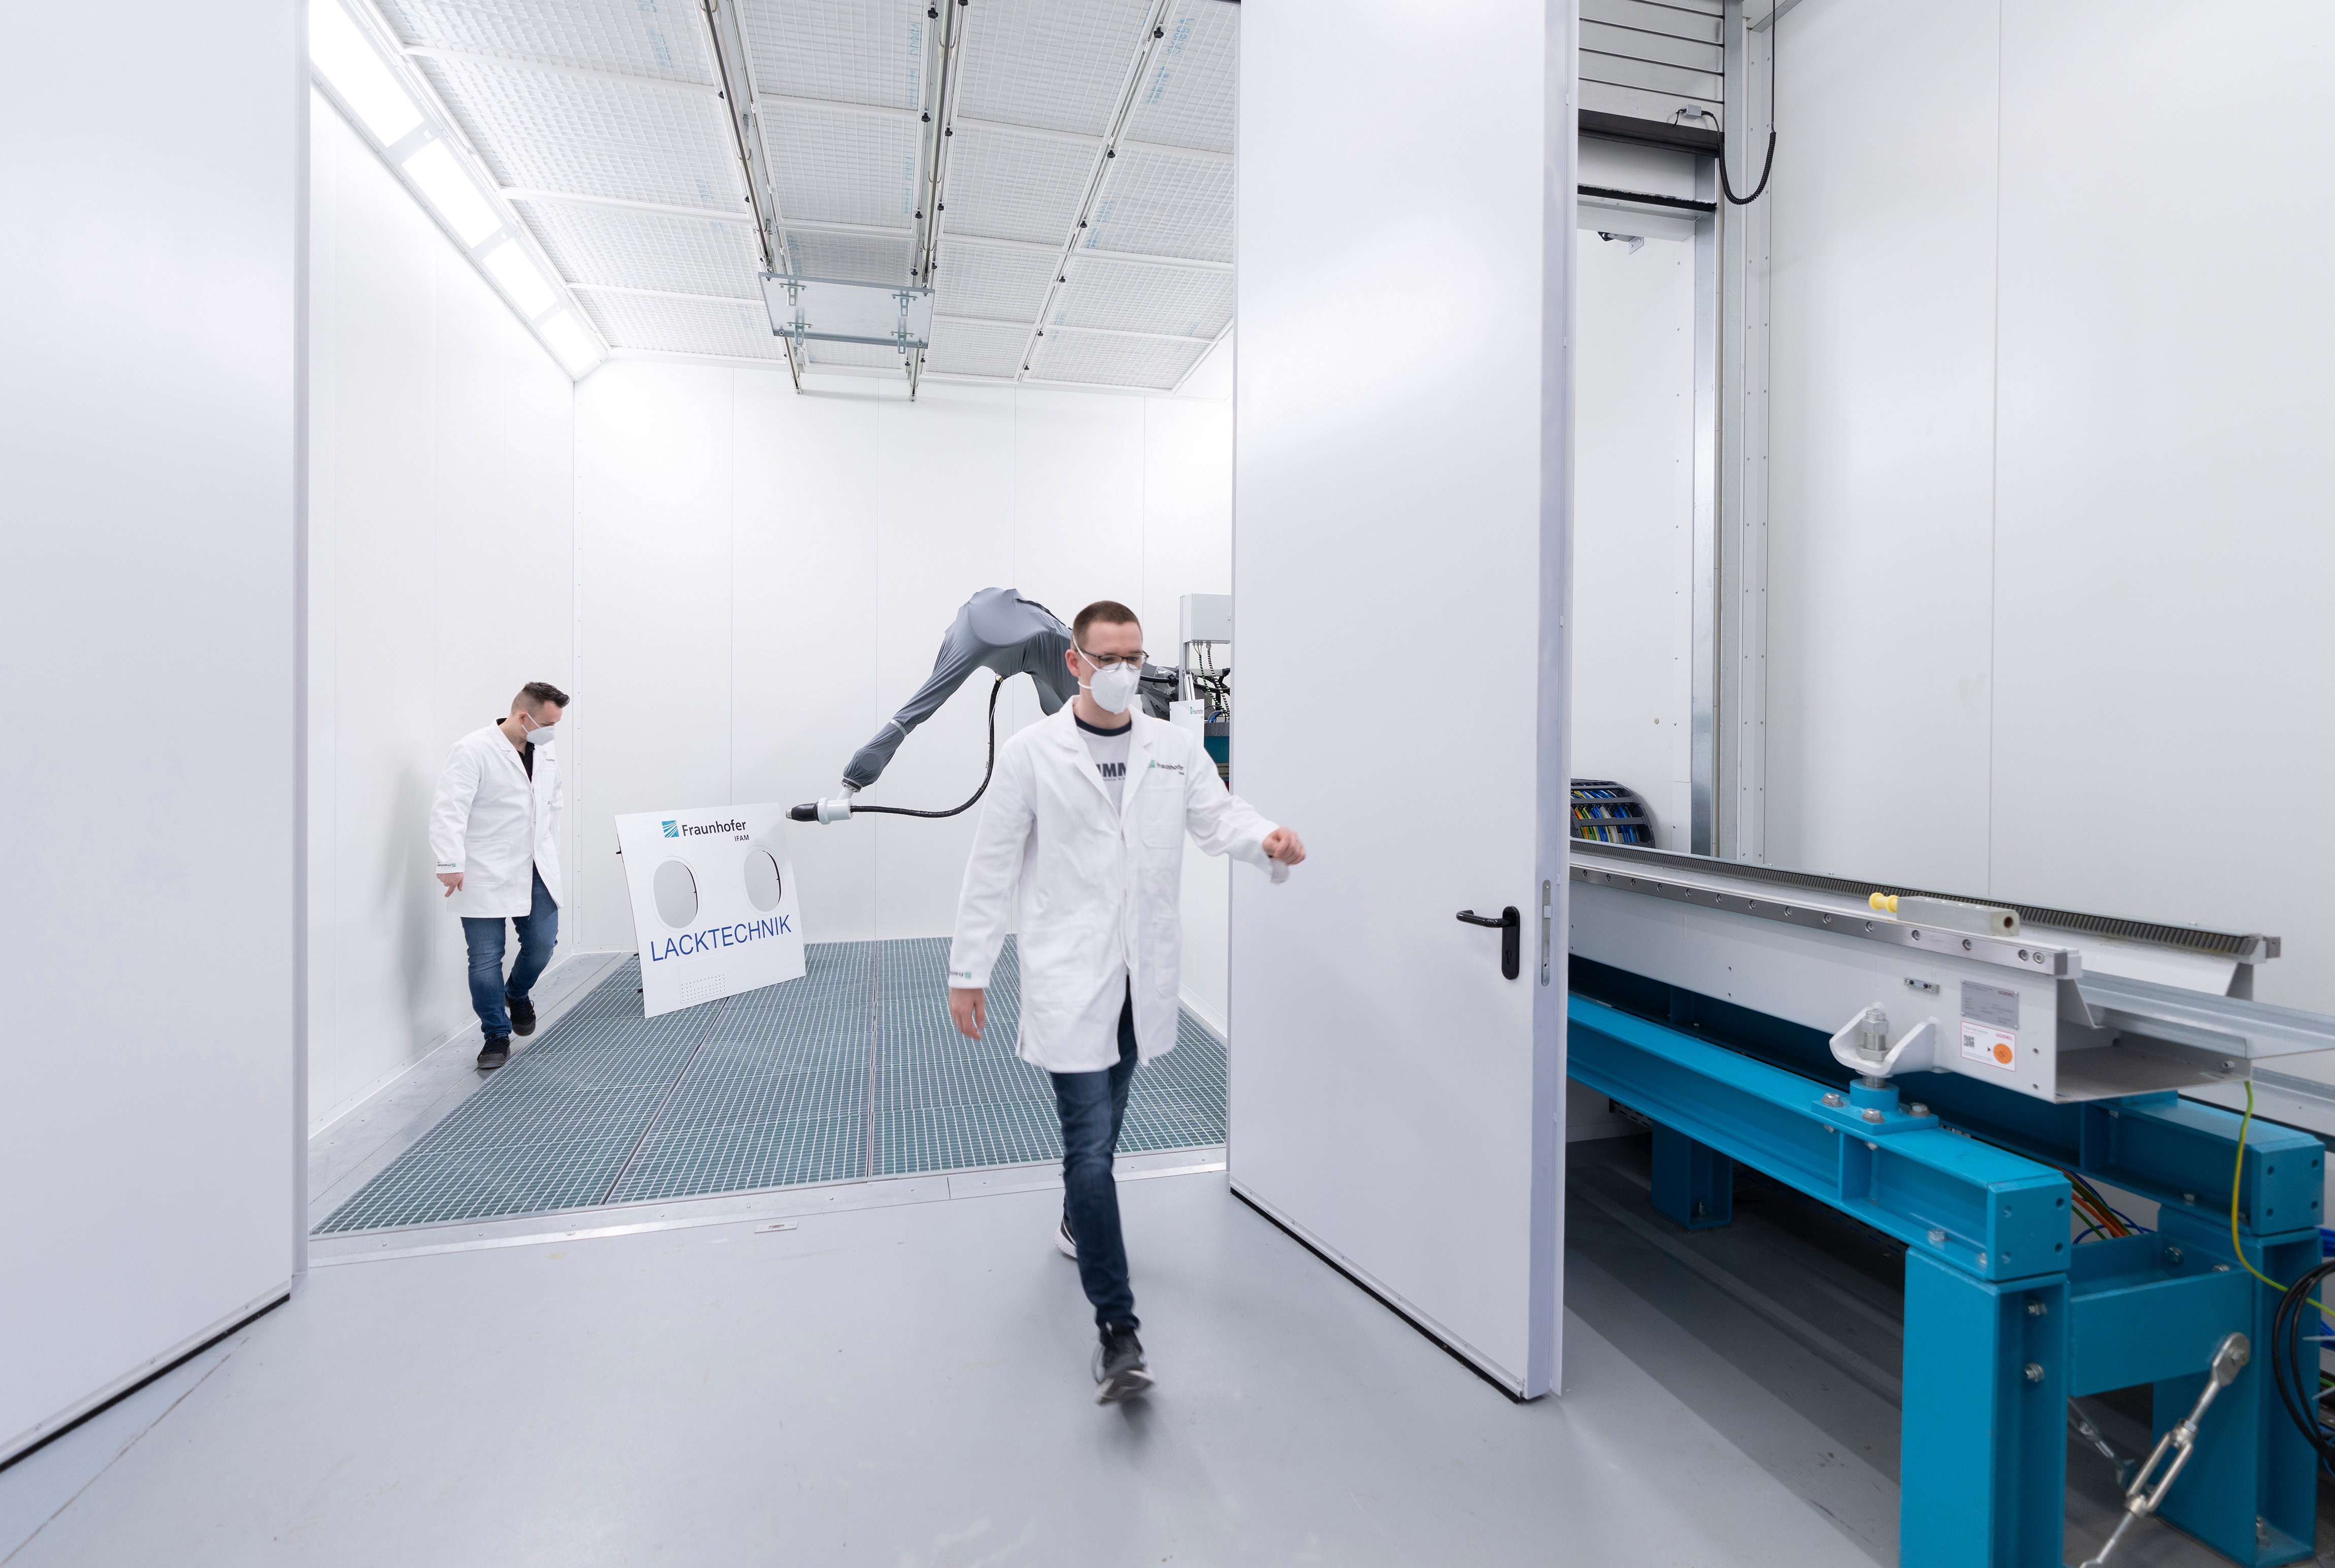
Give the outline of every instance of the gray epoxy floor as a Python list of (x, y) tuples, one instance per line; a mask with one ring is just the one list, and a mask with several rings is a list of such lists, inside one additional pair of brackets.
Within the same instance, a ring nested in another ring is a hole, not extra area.
[[(1568, 1322), (1566, 1397), (1516, 1407), (1231, 1196), (1220, 1174), (1129, 1182), (1121, 1187), (1159, 1390), (1148, 1404), (1104, 1410), (1090, 1403), (1089, 1315), (1070, 1265), (1047, 1242), (1059, 1195), (1047, 1191), (811, 1216), (792, 1232), (760, 1234), (747, 1224), (343, 1265), (315, 1272), (294, 1300), (228, 1342), (0, 1476), (0, 1556), (15, 1564), (371, 1563), (1319, 1563), (1856, 1564), (1874, 1561), (1875, 1509), (1852, 1524), (1807, 1488), (1827, 1439), (1753, 1381), (1729, 1387), (1717, 1424), (1642, 1364), (1695, 1353), (1690, 1336), (1584, 1259), (1594, 1312)], [(1594, 1321), (1619, 1313), (1632, 1325), (1628, 1354)]]

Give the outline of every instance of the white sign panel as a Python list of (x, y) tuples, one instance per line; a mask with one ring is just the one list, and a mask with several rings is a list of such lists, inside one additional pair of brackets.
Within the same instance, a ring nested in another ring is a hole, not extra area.
[(802, 976), (805, 973), (803, 940), (792, 866), (786, 849), (784, 806), (763, 804), (618, 816), (615, 820), (635, 922), (644, 1014), (649, 1017)]

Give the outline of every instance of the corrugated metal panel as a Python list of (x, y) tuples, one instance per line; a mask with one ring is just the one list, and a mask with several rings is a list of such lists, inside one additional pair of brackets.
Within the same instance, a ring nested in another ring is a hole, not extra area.
[[(1579, 61), (1582, 110), (1669, 124), (1679, 123), (1681, 108), (1699, 108), (1723, 116), (1722, 7), (1719, 0), (1582, 0), (1582, 28)], [(1688, 116), (1688, 122), (1717, 129), (1713, 121)]]

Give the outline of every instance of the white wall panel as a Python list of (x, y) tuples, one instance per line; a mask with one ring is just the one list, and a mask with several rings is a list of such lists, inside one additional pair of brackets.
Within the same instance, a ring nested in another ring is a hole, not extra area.
[(15, 8), (0, 81), (0, 203), (10, 218), (0, 256), (0, 508), (8, 551), (0, 599), (0, 799), (15, 835), (0, 876), (0, 1028), (1, 1459), (284, 1292), (300, 1264), (297, 968), (299, 958), (297, 292), (305, 120), (297, 6), (286, 5), (114, 10), (90, 6)]
[[(738, 803), (774, 801), (788, 805), (835, 793), (843, 762), (876, 729), (878, 681), (872, 638), (879, 610), (876, 569), (881, 510), (892, 492), (879, 428), (881, 403), (872, 400), (799, 396), (786, 376), (698, 370), (693, 376), (728, 381), (736, 407), (734, 580), (731, 601), (736, 640), (731, 720)], [(876, 934), (876, 835), (790, 824), (788, 830), (806, 934), (811, 941), (865, 940)], [(606, 365), (581, 389), (587, 402), (604, 376), (615, 386), (631, 367)], [(632, 940), (625, 918), (618, 946)]]
[(1657, 847), (1681, 850), (1690, 847), (1694, 386), (1694, 253), (1691, 240), (1649, 239), (1636, 251), (1586, 228), (1579, 234), (1578, 467), (1574, 537), (1573, 771), (1575, 777), (1612, 779), (1640, 792), (1655, 816)]
[[(1229, 426), (1224, 402), (928, 384), (913, 403), (887, 382), (836, 378), (798, 396), (783, 373), (619, 360), (576, 387), (577, 544), (584, 592), (575, 736), (586, 941), (626, 948), (634, 941), (608, 820), (616, 811), (765, 799), (790, 804), (834, 793), (844, 763), (927, 677), (943, 633), (973, 590), (1015, 586), (1067, 618), (1095, 597), (1127, 598), (1174, 638), (1176, 597), (1228, 587)], [(807, 935), (815, 941), (941, 935), (949, 932), (978, 809), (941, 822), (867, 816), (846, 825), (790, 827)], [(982, 779), (989, 681), (977, 676), (902, 747), (869, 801), (936, 809), (964, 800)], [(1212, 908), (1203, 873), (1193, 939), (1203, 973), (1223, 973), (1220, 871)], [(1040, 715), (1029, 682), (1013, 681), (999, 702), (1000, 740)], [(700, 611), (700, 584), (728, 584), (717, 605)], [(1221, 1017), (1221, 978), (1201, 992)]]
[(1789, 122), (1774, 176), (1769, 498), (1767, 857), (1771, 863), (1956, 889), (1979, 888), (1986, 879), (1993, 337), (1996, 5), (1933, 7), (1903, 0), (1807, 0), (1780, 23), (1778, 96)]
[(735, 373), (673, 363), (635, 363), (607, 367), (576, 388), (576, 518), (580, 635), (570, 747), (576, 774), (582, 946), (631, 949), (635, 939), (612, 819), (626, 813), (728, 804), (737, 800), (732, 696), (741, 665), (733, 634)]
[[(2335, 578), (2335, 542), (2321, 455), (2335, 422), (2335, 307), (2326, 287), (2335, 221), (2325, 203), (2291, 201), (2321, 177), (2311, 143), (2321, 64), (2335, 50), (2335, 9), (2291, 1), (2216, 6), (2208, 27), (2185, 5), (2058, 0), (2004, 10), (1998, 513), (1991, 892), (2148, 918), (2282, 934), (2286, 956), (2258, 972), (2261, 1000), (2335, 1012), (2335, 913), (2320, 895), (2330, 864), (2321, 818), (2335, 763), (2335, 687), (2328, 680), (2326, 586)], [(2141, 210), (2168, 189), (2212, 190), (2214, 208), (2236, 221), (2134, 225), (2106, 215)], [(2150, 111), (2164, 82), (2179, 83), (2180, 115)], [(2093, 193), (2080, 217), (2069, 209), (2071, 181)]]
[[(2318, 784), (2335, 762), (2335, 702), (2325, 681), (2320, 586), (2335, 567), (2315, 453), (2335, 415), (2335, 314), (2321, 279), (2335, 219), (2291, 196), (2317, 179), (2308, 126), (2313, 65), (2335, 43), (2335, 15), (2297, 0), (2248, 0), (2200, 28), (2193, 9), (2089, 0), (1946, 11), (1866, 0), (1807, 0), (1780, 23), (1784, 133), (1775, 179), (1769, 859), (2163, 921), (2279, 933), (2288, 955), (2260, 972), (2263, 1000), (2335, 1011), (2335, 916), (2319, 898)], [(2239, 224), (2130, 221), (2175, 189), (2206, 189)], [(2179, 83), (2180, 115), (2158, 112), (2164, 83)]]
[[(310, 1034), (309, 1115), (325, 1117), (451, 1034), (472, 1027), (460, 932), (436, 885), (425, 820), (436, 775), (454, 738), (503, 714), (525, 681), (573, 682), (571, 381), (323, 99), (313, 101), (311, 321)], [(564, 848), (573, 865), (573, 811)]]
[[(1017, 581), (1015, 489), (1017, 399), (983, 388), (934, 386), (923, 389), (915, 403), (897, 394), (877, 405), (881, 456), (873, 623), (838, 648), (871, 648), (877, 678), (875, 705), (848, 745), (854, 750), (929, 678), (941, 636), (973, 591), (989, 586), (1018, 586), (1066, 616), (1076, 612)], [(877, 935), (927, 936), (952, 931), (964, 864), (979, 818), (978, 808), (945, 820), (874, 817), (830, 831), (868, 837), (877, 864)], [(979, 671), (903, 745), (871, 794), (872, 803), (944, 810), (967, 799), (980, 783), (986, 753), (987, 710), (994, 679)], [(999, 740), (1037, 712), (1029, 681), (1017, 679), (998, 697)], [(843, 758), (829, 755), (822, 794), (833, 792)]]

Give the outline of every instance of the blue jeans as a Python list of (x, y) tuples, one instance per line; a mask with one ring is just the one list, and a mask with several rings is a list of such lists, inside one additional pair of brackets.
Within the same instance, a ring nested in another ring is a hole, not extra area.
[(472, 1003), (486, 1039), (508, 1038), (512, 1031), (507, 1000), (525, 1000), (552, 955), (557, 934), (558, 909), (538, 872), (533, 876), (531, 910), (524, 916), (510, 917), (519, 938), (519, 953), (506, 982), (502, 966), (505, 949), (505, 918), (462, 917), (469, 960), (469, 982)]
[(1112, 1068), (1088, 1072), (1050, 1074), (1055, 1092), (1064, 1149), (1065, 1214), (1074, 1238), (1081, 1282), (1100, 1327), (1116, 1323), (1137, 1327), (1113, 1173), (1113, 1157), (1138, 1059), (1130, 992), (1118, 1021), (1119, 1060)]

